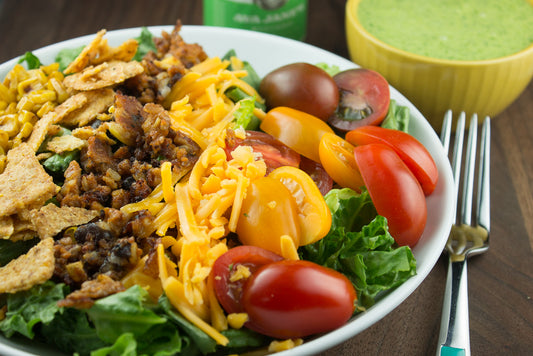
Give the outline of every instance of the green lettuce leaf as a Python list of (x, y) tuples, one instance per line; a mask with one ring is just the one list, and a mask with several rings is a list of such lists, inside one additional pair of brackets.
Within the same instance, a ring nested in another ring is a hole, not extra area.
[(10, 294), (7, 299), (7, 310), (5, 318), (0, 323), (0, 330), (4, 333), (6, 337), (10, 337), (17, 332), (31, 339), (35, 336), (34, 328), (37, 323), (48, 323), (52, 321), (56, 315), (62, 311), (57, 305), (58, 301), (64, 298), (68, 288), (62, 284), (56, 284), (49, 281), (34, 287), (27, 291)]
[(41, 65), (41, 63), (38, 57), (36, 56), (31, 52), (26, 52), (24, 55), (19, 58), (18, 63), (20, 64), (26, 62), (27, 68), (31, 70), (32, 69), (38, 69)]
[(314, 65), (322, 69), (328, 73), (329, 75), (333, 77), (335, 75), (340, 72), (340, 70), (339, 66), (335, 65), (331, 65), (327, 63), (323, 62), (319, 62), (321, 63), (317, 63)]
[(90, 319), (95, 325), (98, 336), (104, 341), (112, 344), (124, 333), (131, 333), (136, 337), (140, 336), (147, 332), (152, 326), (165, 323), (166, 319), (158, 315), (144, 304), (148, 299), (149, 295), (141, 286), (135, 285), (125, 291), (97, 300), (95, 303), (87, 312)]
[(40, 240), (36, 238), (28, 240), (22, 240), (14, 242), (0, 238), (0, 268), (8, 263), (13, 259), (28, 252), (30, 248), (37, 244)]
[(157, 52), (156, 46), (153, 40), (153, 36), (151, 32), (145, 27), (141, 28), (141, 33), (139, 37), (135, 38), (139, 44), (135, 55), (132, 60), (141, 61), (144, 56), (150, 51)]
[(325, 200), (332, 213), (332, 229), (340, 227), (344, 228), (347, 231), (359, 231), (362, 227), (370, 222), (377, 214), (376, 210), (369, 195), (365, 188), (360, 194), (349, 188), (344, 188), (342, 189), (333, 189), (325, 195)]
[(255, 100), (253, 97), (249, 97), (239, 100), (240, 106), (234, 113), (234, 119), (231, 124), (232, 129), (242, 128), (246, 130), (253, 130), (259, 128), (260, 120), (255, 116), (253, 112), (255, 105)]
[(380, 126), (386, 128), (398, 130), (408, 133), (409, 124), (410, 116), (410, 112), (408, 107), (399, 105), (395, 100), (391, 100), (390, 103), (388, 113), (383, 121)]
[[(205, 354), (215, 352), (217, 346), (216, 341), (209, 336), (200, 329), (191, 323), (175, 310), (164, 293), (159, 299), (159, 304), (163, 309), (167, 317), (189, 336), (192, 342), (201, 353)], [(189, 347), (194, 348), (191, 344)]]
[(73, 48), (67, 48), (60, 50), (56, 56), (55, 61), (59, 63), (59, 70), (62, 71), (66, 69), (82, 51), (85, 47), (86, 46), (79, 46), (81, 47)]
[(45, 160), (42, 164), (49, 173), (62, 175), (69, 165), (71, 161), (79, 159), (80, 151), (78, 150), (74, 150), (72, 151), (67, 151), (62, 153), (58, 153), (54, 154)]
[(228, 338), (229, 342), (224, 348), (224, 351), (227, 351), (228, 354), (240, 354), (250, 350), (251, 349), (267, 346), (272, 340), (268, 337), (253, 331), (247, 328), (235, 329), (229, 329), (225, 330), (221, 333)]
[(62, 313), (57, 313), (52, 321), (42, 325), (40, 331), (47, 342), (54, 345), (59, 349), (65, 352), (71, 353), (75, 352), (82, 356), (90, 354), (92, 350), (98, 349), (107, 345), (97, 335), (95, 328), (89, 323), (86, 312), (72, 308), (65, 308)]
[(131, 333), (124, 333), (116, 340), (114, 344), (95, 350), (90, 353), (91, 356), (137, 356), (137, 343), (133, 334)]
[[(248, 75), (242, 78), (240, 78), (253, 87), (254, 87), (257, 91), (261, 82), (261, 79), (253, 67), (250, 63), (246, 61), (242, 61), (244, 69), (247, 71)], [(228, 60), (232, 57), (238, 57), (235, 50), (231, 48), (222, 58), (222, 60)], [(228, 69), (232, 70), (231, 64)]]

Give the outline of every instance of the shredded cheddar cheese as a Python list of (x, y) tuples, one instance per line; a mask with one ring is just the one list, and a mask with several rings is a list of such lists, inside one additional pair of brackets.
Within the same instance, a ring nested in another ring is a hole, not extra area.
[(275, 340), (271, 342), (268, 348), (269, 353), (270, 352), (279, 352), (291, 349), (302, 344), (304, 340), (300, 339), (289, 339), (287, 340), (279, 341)]
[(239, 264), (233, 271), (231, 275), (230, 276), (230, 281), (233, 282), (243, 279), (245, 279), (251, 276), (251, 272), (248, 267), (247, 267), (243, 265)]
[(242, 328), (249, 318), (247, 313), (231, 313), (227, 315), (228, 324), (234, 329), (238, 329)]
[[(248, 74), (243, 70), (227, 70), (230, 62), (214, 57), (192, 67), (183, 77), (170, 88), (162, 105), (168, 110), (172, 128), (187, 135), (201, 147), (202, 153), (190, 171), (179, 175), (173, 171), (170, 161), (161, 164), (161, 182), (150, 195), (141, 201), (124, 206), (121, 211), (127, 215), (146, 209), (154, 216), (152, 229), (161, 238), (157, 248), (158, 280), (143, 273), (145, 259), (141, 260), (134, 270), (122, 280), (127, 284), (139, 284), (148, 290), (152, 298), (156, 299), (164, 292), (173, 306), (189, 321), (222, 345), (226, 345), (229, 341), (221, 332), (230, 326), (234, 328), (242, 327), (248, 318), (246, 314), (227, 317), (219, 304), (214, 290), (211, 270), (216, 259), (228, 250), (225, 238), (230, 232), (235, 232), (243, 201), (250, 182), (266, 175), (266, 165), (261, 156), (247, 146), (238, 146), (229, 158), (224, 150), (226, 132), (241, 104), (232, 102), (225, 94), (227, 88), (236, 87), (262, 101), (256, 90), (240, 78)], [(240, 265), (231, 278), (246, 278), (250, 276), (250, 270)], [(286, 243), (287, 256), (295, 256), (295, 244)], [(232, 58), (232, 68), (243, 68), (238, 59)], [(168, 236), (166, 232), (175, 227), (178, 232), (176, 237)], [(246, 134), (244, 130), (236, 130), (236, 136), (244, 138)], [(264, 112), (255, 110), (256, 117), (264, 117)]]

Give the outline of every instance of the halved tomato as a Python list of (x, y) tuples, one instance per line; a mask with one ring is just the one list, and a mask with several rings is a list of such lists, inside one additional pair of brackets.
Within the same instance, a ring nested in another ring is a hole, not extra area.
[(308, 157), (301, 156), (299, 168), (308, 174), (313, 180), (316, 184), (323, 196), (331, 190), (333, 186), (333, 181), (321, 163), (312, 160), (307, 158)]
[(363, 126), (351, 131), (346, 134), (346, 140), (356, 146), (365, 145), (373, 143), (382, 143), (392, 148), (400, 157), (413, 173), (419, 182), (425, 194), (428, 195), (434, 191), (438, 180), (438, 169), (432, 157), (425, 147), (414, 137), (402, 131), (384, 128), (376, 126)]
[(298, 110), (287, 107), (276, 107), (268, 112), (260, 124), (260, 128), (264, 131), (302, 155), (317, 162), (320, 162), (318, 147), (322, 135), (327, 132), (333, 133), (333, 130), (329, 127), (327, 123), (314, 116)]
[(324, 237), (330, 230), (332, 219), (330, 210), (325, 201), (323, 196), (315, 183), (309, 175), (298, 168), (286, 166), (273, 170), (268, 176), (279, 181), (289, 190), (296, 203), (297, 215), (300, 225), (300, 234), (299, 245), (306, 245), (317, 241)]
[(232, 151), (237, 147), (243, 145), (250, 146), (254, 152), (261, 153), (267, 167), (267, 172), (270, 172), (271, 170), (281, 166), (293, 166), (298, 167), (300, 163), (300, 154), (270, 135), (266, 133), (258, 131), (246, 131), (246, 137), (244, 138), (237, 137), (233, 131), (228, 130), (225, 141), (226, 145), (225, 150), (229, 159)]
[[(296, 247), (300, 245), (301, 226), (299, 219), (299, 208), (290, 190), (280, 181), (280, 180), (270, 177), (275, 170), (268, 176), (263, 177), (251, 181), (242, 204), (240, 216), (237, 223), (236, 232), (240, 241), (245, 245), (251, 245), (260, 247), (274, 252), (283, 256), (281, 240), (281, 236), (289, 236), (293, 241)], [(280, 168), (289, 168), (289, 166)]]
[(373, 202), (378, 214), (387, 218), (390, 232), (398, 245), (408, 245), (412, 247), (417, 243), (424, 230), (427, 217), (427, 210), (425, 196), (423, 191), (415, 176), (393, 149), (383, 144), (369, 144), (355, 147), (354, 156), (364, 182)]
[(334, 114), (329, 118), (328, 122), (337, 129), (346, 132), (365, 125), (377, 125), (381, 123), (387, 114), (390, 102), (390, 91), (388, 83), (384, 77), (378, 73), (372, 70), (360, 68), (346, 70), (337, 74), (333, 78), (340, 91), (340, 95), (339, 104)]
[(340, 137), (334, 134), (327, 133), (323, 135), (319, 145), (319, 154), (322, 165), (326, 171), (336, 183), (343, 187), (351, 188), (356, 191), (360, 191), (361, 186), (365, 186), (354, 157), (354, 146)]
[(210, 278), (213, 278), (213, 284), (216, 296), (223, 309), (228, 313), (239, 313), (244, 311), (241, 301), (242, 297), (243, 286), (247, 278), (231, 278), (240, 267), (238, 266), (244, 266), (251, 274), (260, 267), (270, 263), (283, 260), (282, 257), (272, 252), (256, 246), (246, 246), (242, 245), (230, 249), (218, 258), (213, 265)]

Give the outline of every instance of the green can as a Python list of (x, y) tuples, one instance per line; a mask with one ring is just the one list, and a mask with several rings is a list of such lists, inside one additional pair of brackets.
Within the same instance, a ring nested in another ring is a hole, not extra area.
[(307, 25), (307, 12), (308, 0), (203, 0), (203, 15), (204, 25), (228, 27), (244, 29), (274, 34), (298, 40), (302, 40), (305, 38)]

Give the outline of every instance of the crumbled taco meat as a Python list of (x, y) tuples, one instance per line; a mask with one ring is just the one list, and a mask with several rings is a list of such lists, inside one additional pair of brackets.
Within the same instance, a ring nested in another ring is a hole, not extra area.
[(121, 90), (136, 97), (142, 104), (151, 103), (162, 103), (164, 98), (164, 94), (168, 92), (172, 86), (184, 75), (187, 69), (209, 58), (201, 46), (197, 44), (186, 43), (180, 35), (181, 24), (179, 20), (171, 33), (163, 32), (161, 36), (153, 39), (158, 52), (149, 52), (143, 59), (141, 63), (144, 68), (144, 72), (125, 81), (121, 86)]
[(94, 280), (87, 281), (82, 284), (81, 289), (75, 291), (71, 293), (64, 299), (58, 302), (58, 307), (71, 307), (79, 309), (85, 309), (89, 308), (94, 304), (95, 300), (120, 292), (125, 290), (124, 286), (118, 281), (116, 281), (105, 275), (101, 274)]

